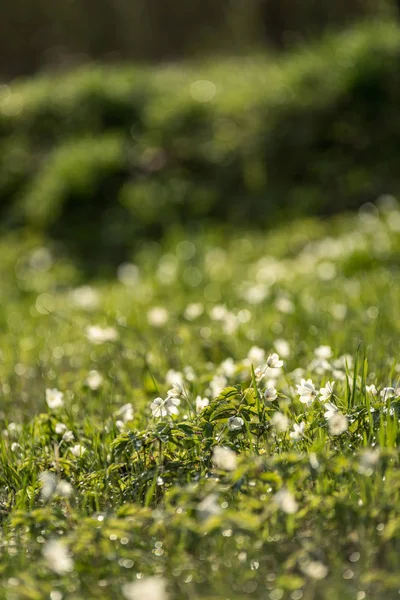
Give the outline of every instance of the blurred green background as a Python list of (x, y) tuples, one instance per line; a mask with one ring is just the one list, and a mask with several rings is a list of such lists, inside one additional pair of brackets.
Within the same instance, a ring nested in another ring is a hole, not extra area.
[(7, 2), (0, 24), (0, 179), (0, 226), (3, 231), (22, 227), (41, 232), (61, 242), (90, 268), (119, 263), (146, 239), (158, 239), (173, 228), (236, 227), (269, 227), (297, 216), (332, 213), (357, 208), (383, 194), (398, 194), (400, 186), (399, 150), (400, 146), (400, 3), (393, 0), (305, 0), (297, 3), (287, 0), (163, 0), (70, 0), (29, 2)]

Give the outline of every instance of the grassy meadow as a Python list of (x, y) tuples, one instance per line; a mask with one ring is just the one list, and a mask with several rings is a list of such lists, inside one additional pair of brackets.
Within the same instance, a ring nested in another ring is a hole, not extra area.
[(172, 236), (161, 244), (146, 243), (133, 261), (120, 265), (113, 279), (88, 282), (66, 255), (45, 240), (16, 233), (1, 241), (1, 452), (1, 596), (8, 599), (161, 598), (238, 599), (249, 597), (270, 600), (396, 598), (400, 584), (398, 572), (400, 479), (398, 467), (399, 403), (400, 212), (394, 198), (384, 197), (375, 205), (367, 205), (355, 216), (343, 216), (327, 222), (311, 219), (294, 223), (265, 235), (231, 236), (213, 230), (189, 238)]
[(393, 24), (363, 25), (275, 61), (261, 56), (158, 68), (89, 66), (69, 74), (50, 74), (0, 87), (0, 600), (244, 600), (391, 600), (399, 597), (400, 508), (399, 431), (400, 403), (400, 226), (398, 150), (400, 141), (400, 31)]

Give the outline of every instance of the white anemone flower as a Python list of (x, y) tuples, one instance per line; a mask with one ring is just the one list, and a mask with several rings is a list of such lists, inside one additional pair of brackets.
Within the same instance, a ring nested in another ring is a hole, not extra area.
[(167, 392), (167, 397), (170, 398), (180, 398), (185, 397), (185, 390), (183, 384), (181, 384), (177, 382), (175, 382), (172, 386)]
[(86, 452), (86, 448), (82, 445), (81, 444), (77, 444), (70, 448), (70, 452), (72, 453), (74, 457), (78, 458), (82, 457), (85, 452)]
[(164, 417), (170, 415), (175, 415), (179, 414), (178, 406), (180, 405), (180, 398), (167, 397), (165, 400), (159, 397), (152, 402), (150, 406), (152, 413), (154, 417)]
[(147, 312), (147, 319), (149, 324), (154, 327), (160, 328), (164, 326), (167, 322), (169, 318), (169, 313), (167, 309), (163, 307), (154, 307)]
[(197, 506), (197, 512), (200, 520), (206, 520), (211, 517), (219, 515), (223, 511), (218, 501), (218, 495), (214, 493), (211, 493), (202, 500)]
[(209, 399), (205, 397), (203, 399), (201, 396), (197, 396), (195, 400), (195, 405), (197, 414), (198, 413), (205, 409), (209, 404)]
[(122, 423), (126, 423), (134, 419), (134, 412), (133, 407), (131, 403), (126, 403), (117, 411), (116, 411), (115, 415), (119, 417), (124, 422)]
[(289, 435), (291, 439), (295, 441), (299, 441), (300, 439), (304, 437), (305, 426), (306, 426), (304, 422), (299, 423), (301, 424), (294, 423), (293, 426), (293, 431), (291, 431)]
[(215, 375), (209, 384), (212, 397), (215, 398), (218, 396), (227, 385), (228, 381), (226, 377), (222, 375)]
[(282, 367), (283, 366), (283, 362), (279, 357), (278, 353), (273, 353), (268, 356), (266, 363), (267, 367), (270, 368), (277, 369)]
[(64, 434), (67, 430), (67, 425), (66, 425), (63, 423), (60, 422), (55, 425), (55, 430), (56, 434), (60, 435)]
[(98, 325), (93, 325), (86, 328), (86, 336), (89, 341), (90, 342), (96, 345), (99, 345), (108, 342), (112, 342), (118, 340), (118, 334), (117, 330), (113, 327), (106, 327), (104, 328)]
[(297, 391), (300, 397), (300, 402), (307, 405), (307, 406), (311, 406), (316, 397), (317, 397), (318, 393), (311, 379), (301, 379), (300, 385), (297, 385)]
[(293, 514), (297, 512), (298, 508), (298, 504), (295, 499), (292, 493), (286, 489), (283, 488), (276, 493), (273, 498), (274, 502), (278, 507), (281, 510), (287, 514)]
[(56, 489), (56, 493), (60, 496), (65, 498), (69, 498), (71, 495), (73, 491), (73, 489), (72, 485), (68, 482), (64, 480), (60, 480), (57, 485)]
[(226, 377), (228, 378), (233, 377), (236, 371), (236, 365), (232, 357), (229, 357), (223, 361), (220, 365), (220, 369), (222, 374)]
[(348, 420), (341, 412), (337, 412), (332, 415), (328, 422), (330, 434), (335, 436), (344, 433), (348, 428)]
[(213, 455), (212, 459), (215, 466), (221, 470), (232, 471), (236, 469), (237, 463), (237, 456), (235, 452), (229, 448), (223, 447), (215, 447), (213, 451)]
[(74, 563), (67, 549), (64, 544), (57, 540), (51, 540), (44, 545), (43, 554), (45, 559), (46, 559), (48, 567), (58, 575), (62, 575), (73, 570), (74, 566)]
[(265, 400), (269, 402), (272, 401), (274, 401), (278, 396), (278, 394), (276, 389), (274, 386), (270, 386), (266, 388), (263, 394)]
[(45, 503), (51, 498), (54, 493), (56, 489), (57, 483), (56, 477), (53, 472), (45, 471), (40, 474), (38, 478), (42, 485), (40, 492), (41, 498)]
[(74, 440), (74, 435), (72, 431), (70, 430), (66, 430), (62, 437), (62, 441), (66, 442), (70, 442)]
[(97, 391), (101, 386), (103, 382), (103, 376), (96, 370), (91, 370), (88, 375), (86, 379), (86, 383), (89, 388), (93, 391)]
[(318, 561), (309, 561), (308, 563), (304, 564), (301, 568), (304, 574), (308, 576), (313, 579), (318, 580), (323, 579), (327, 576), (328, 572), (327, 566), (322, 563)]
[(264, 362), (265, 358), (265, 351), (262, 349), (256, 346), (252, 346), (249, 351), (247, 355), (247, 358), (249, 362), (255, 366), (259, 366), (260, 365)]
[(370, 385), (366, 385), (366, 392), (374, 396), (376, 396), (378, 393), (378, 391), (374, 383)]
[(322, 345), (318, 347), (317, 347), (314, 351), (315, 356), (320, 359), (328, 359), (332, 357), (332, 350), (330, 346), (328, 345)]
[(282, 339), (279, 339), (275, 340), (274, 345), (279, 355), (283, 356), (283, 358), (287, 358), (290, 356), (290, 352), (291, 352), (289, 343), (286, 340)]
[(152, 577), (148, 577), (129, 583), (125, 583), (122, 587), (122, 594), (126, 600), (167, 600), (168, 598), (166, 587), (166, 579), (156, 577)]
[(228, 419), (228, 423), (227, 423), (229, 431), (238, 431), (242, 429), (244, 425), (244, 420), (240, 417), (232, 417)]
[(386, 387), (381, 390), (380, 395), (383, 399), (392, 398), (396, 397), (399, 395), (397, 390), (393, 387)]
[(368, 476), (372, 475), (379, 461), (380, 457), (380, 449), (365, 449), (360, 455), (359, 459), (358, 472), (361, 474)]
[(328, 380), (325, 384), (325, 386), (320, 389), (319, 395), (319, 399), (323, 402), (328, 401), (331, 397), (333, 394), (333, 389), (335, 384), (335, 380), (330, 382)]
[(56, 388), (52, 389), (47, 388), (49, 389), (46, 389), (46, 402), (50, 409), (52, 409), (61, 408), (64, 404), (63, 398), (64, 394)]
[(184, 318), (190, 321), (194, 320), (203, 314), (204, 310), (204, 308), (203, 304), (199, 303), (192, 303), (187, 306), (184, 312)]
[(336, 406), (332, 403), (331, 402), (327, 402), (323, 404), (323, 405), (326, 411), (324, 414), (325, 419), (329, 421), (336, 413), (338, 410)]
[(280, 412), (275, 412), (271, 419), (271, 423), (275, 430), (282, 433), (286, 431), (289, 427), (289, 421), (288, 417), (284, 414)]
[(173, 369), (169, 369), (167, 372), (165, 381), (167, 385), (172, 386), (176, 384), (180, 386), (181, 388), (184, 384), (184, 379), (183, 375), (180, 371), (176, 371)]

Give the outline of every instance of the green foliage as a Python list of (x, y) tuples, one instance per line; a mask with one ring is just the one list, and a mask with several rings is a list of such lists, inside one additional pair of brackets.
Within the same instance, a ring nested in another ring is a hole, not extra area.
[[(78, 267), (59, 247), (31, 232), (15, 232), (0, 240), (0, 332), (0, 482), (0, 572), (4, 597), (28, 600), (45, 598), (135, 598), (124, 585), (153, 576), (165, 578), (171, 599), (265, 598), (266, 592), (272, 600), (396, 598), (399, 590), (398, 557), (400, 546), (399, 499), (400, 388), (399, 384), (400, 212), (392, 197), (353, 216), (326, 222), (307, 219), (268, 233), (229, 234), (210, 229), (188, 239), (173, 234), (161, 244), (143, 243), (133, 263), (121, 265), (117, 278), (87, 283)], [(164, 400), (175, 380), (173, 412), (159, 415), (152, 404), (157, 396)], [(316, 389), (308, 405), (300, 400), (297, 386), (310, 377)], [(119, 151), (118, 138), (103, 138), (109, 150), (110, 164)], [(52, 404), (45, 391), (56, 389), (63, 393), (61, 406)], [(334, 430), (328, 410), (346, 421), (344, 428)], [(327, 399), (321, 395), (331, 380), (336, 381)], [(277, 351), (285, 361), (281, 367), (270, 353)], [(277, 391), (266, 400), (265, 391), (273, 385)]]
[(54, 237), (74, 244), (76, 251), (86, 258), (91, 254), (84, 229), (89, 220), (92, 224), (95, 253), (101, 245), (108, 260), (120, 260), (128, 247), (134, 247), (146, 237), (160, 237), (175, 224), (196, 227), (211, 221), (235, 224), (256, 224), (265, 227), (297, 215), (334, 212), (359, 206), (383, 193), (400, 193), (398, 150), (400, 138), (399, 102), (400, 98), (400, 32), (395, 26), (385, 24), (362, 26), (299, 51), (275, 64), (268, 58), (229, 59), (203, 64), (145, 69), (88, 67), (66, 75), (47, 75), (25, 83), (16, 83), (0, 93), (1, 166), (0, 171), (0, 213), (7, 222), (34, 224)]

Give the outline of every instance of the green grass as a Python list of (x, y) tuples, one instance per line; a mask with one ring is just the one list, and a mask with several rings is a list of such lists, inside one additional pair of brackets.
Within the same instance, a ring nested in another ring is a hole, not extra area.
[[(304, 220), (269, 233), (227, 234), (213, 228), (189, 237), (173, 231), (162, 244), (145, 243), (132, 262), (119, 267), (115, 279), (88, 281), (60, 246), (20, 230), (0, 241), (0, 388), (1, 410), (0, 477), (0, 598), (21, 599), (151, 598), (150, 593), (127, 584), (154, 576), (165, 580), (170, 599), (244, 599), (337, 600), (397, 598), (400, 586), (398, 555), (400, 548), (399, 399), (400, 211), (388, 197), (376, 209), (369, 205), (357, 216), (341, 217), (333, 221)], [(318, 392), (329, 381), (336, 381), (331, 401), (343, 417), (338, 429), (324, 415), (327, 409), (318, 397), (308, 406), (300, 402), (296, 387), (302, 378), (311, 378)], [(182, 384), (178, 414), (156, 417), (149, 406), (157, 396), (164, 398), (178, 376)], [(282, 355), (284, 366), (259, 381), (257, 365), (275, 351)], [(105, 327), (111, 340), (96, 344), (88, 338), (88, 327)], [(51, 409), (46, 402), (46, 388), (63, 392), (63, 406)], [(229, 448), (227, 470), (214, 452), (219, 447)], [(277, 399), (264, 401), (266, 385), (277, 388)], [(208, 398), (209, 405), (196, 412), (196, 397)], [(58, 540), (70, 554), (60, 556), (51, 541)], [(296, 439), (289, 433), (304, 422), (303, 436)], [(80, 457), (71, 452), (77, 443), (86, 450)], [(397, 388), (391, 397), (380, 393), (386, 387)], [(133, 415), (118, 411), (131, 402)], [(287, 420), (288, 430), (280, 431), (279, 426)]]

